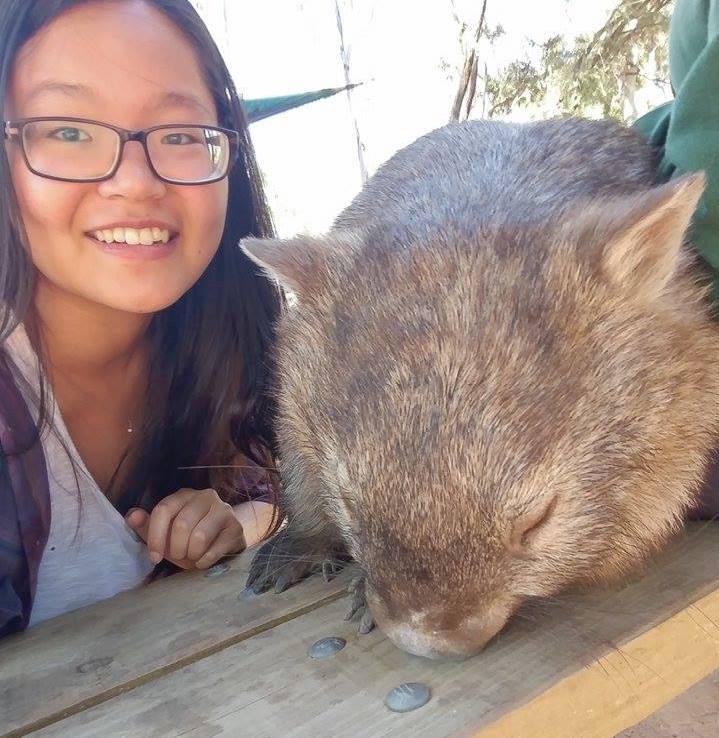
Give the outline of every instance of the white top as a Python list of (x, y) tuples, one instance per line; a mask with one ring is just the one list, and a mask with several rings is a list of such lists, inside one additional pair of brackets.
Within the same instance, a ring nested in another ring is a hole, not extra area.
[[(47, 466), (51, 508), (51, 523), (48, 540), (39, 567), (37, 589), (30, 620), (31, 626), (41, 621), (113, 596), (122, 591), (141, 585), (153, 569), (146, 546), (104, 495), (87, 469), (76, 449), (48, 386), (45, 400), (52, 428), (44, 430), (41, 440)], [(38, 417), (39, 380), (38, 359), (21, 325), (10, 336), (5, 345), (8, 356), (26, 381), (17, 384), (34, 418)]]

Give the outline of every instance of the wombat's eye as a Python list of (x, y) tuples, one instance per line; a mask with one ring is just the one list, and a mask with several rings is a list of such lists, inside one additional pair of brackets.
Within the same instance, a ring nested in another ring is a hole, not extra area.
[(507, 536), (506, 543), (508, 550), (515, 555), (522, 557), (532, 556), (532, 545), (538, 533), (551, 517), (556, 505), (557, 496), (539, 499), (536, 504), (517, 516), (512, 522)]

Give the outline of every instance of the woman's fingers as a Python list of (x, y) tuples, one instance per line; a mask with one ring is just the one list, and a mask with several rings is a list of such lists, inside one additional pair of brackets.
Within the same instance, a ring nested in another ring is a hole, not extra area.
[(241, 526), (238, 523), (237, 527), (229, 526), (225, 528), (206, 551), (195, 563), (196, 568), (201, 569), (205, 569), (211, 566), (224, 556), (229, 554), (236, 553), (245, 548), (243, 535)]
[(182, 508), (198, 493), (190, 490), (181, 490), (160, 501), (151, 512), (147, 538), (147, 544), (151, 560), (155, 563), (169, 556), (168, 547), (168, 538), (173, 521)]
[[(188, 500), (184, 507), (180, 509), (173, 520), (169, 534), (168, 549), (168, 557), (174, 560), (182, 560), (191, 557), (188, 552), (192, 538), (209, 532), (207, 524), (202, 525), (202, 521), (206, 518), (212, 509), (213, 501), (200, 493), (196, 493), (195, 498)], [(219, 533), (218, 529), (214, 537)]]
[(231, 506), (217, 499), (217, 504), (213, 504), (205, 516), (199, 521), (190, 534), (188, 544), (186, 556), (190, 561), (198, 561), (210, 548), (221, 534), (227, 529), (241, 532), (241, 526), (235, 517)]
[(134, 508), (129, 511), (125, 517), (127, 523), (145, 543), (147, 540), (150, 518), (150, 514), (146, 511), (140, 508)]
[(128, 523), (146, 540), (151, 560), (156, 563), (166, 558), (182, 568), (208, 568), (224, 555), (238, 552), (245, 547), (243, 528), (231, 506), (220, 499), (215, 490), (208, 489), (202, 491), (183, 489), (165, 498), (157, 504), (150, 515), (141, 520), (138, 510), (133, 510), (127, 517)]

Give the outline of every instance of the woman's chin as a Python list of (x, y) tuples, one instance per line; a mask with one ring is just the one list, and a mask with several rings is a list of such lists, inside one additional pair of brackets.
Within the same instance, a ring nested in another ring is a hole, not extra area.
[(177, 299), (172, 299), (164, 301), (154, 300), (140, 300), (132, 302), (124, 301), (120, 304), (112, 306), (124, 312), (140, 315), (148, 315), (157, 313), (162, 311), (169, 307), (177, 301)]
[(93, 301), (109, 308), (122, 312), (142, 315), (153, 314), (161, 311), (178, 301), (185, 292), (175, 291), (168, 292), (158, 289), (146, 291), (129, 290), (119, 294), (114, 289), (112, 294), (98, 295), (93, 295)]

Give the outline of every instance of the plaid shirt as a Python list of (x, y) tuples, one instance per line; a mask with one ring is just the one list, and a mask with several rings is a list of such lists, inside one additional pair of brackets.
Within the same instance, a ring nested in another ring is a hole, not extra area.
[(0, 456), (0, 636), (27, 628), (37, 583), (37, 573), (44, 548), (49, 534), (51, 509), (46, 466), (41, 444), (36, 436), (36, 426), (21, 395), (16, 386), (9, 368), (0, 355), (0, 445), (2, 452)]
[[(47, 469), (41, 442), (37, 438), (36, 425), (15, 383), (10, 369), (0, 352), (0, 637), (27, 628), (35, 594), (40, 563), (50, 530), (51, 508)], [(248, 499), (271, 502), (277, 499), (276, 476), (248, 459), (241, 458), (236, 461), (240, 465), (239, 480), (243, 490), (237, 492), (237, 503)]]

